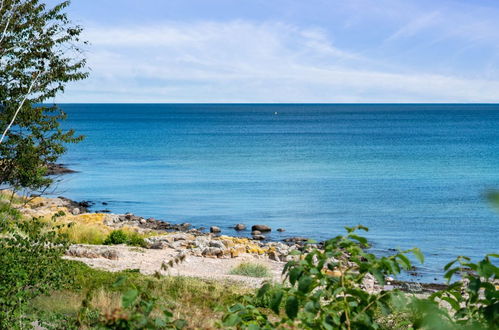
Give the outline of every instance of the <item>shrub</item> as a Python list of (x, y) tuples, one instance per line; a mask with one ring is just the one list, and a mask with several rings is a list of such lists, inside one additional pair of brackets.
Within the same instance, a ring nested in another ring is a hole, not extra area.
[(390, 302), (398, 291), (384, 292), (377, 294), (366, 292), (363, 287), (364, 278), (370, 273), (380, 284), (384, 284), (385, 276), (398, 274), (402, 269), (410, 269), (411, 263), (405, 253), (412, 252), (422, 263), (423, 257), (418, 248), (404, 251), (392, 256), (379, 258), (363, 250), (367, 247), (367, 240), (355, 234), (355, 230), (368, 230), (364, 227), (360, 226), (353, 228), (347, 228), (348, 234), (334, 238), (325, 242), (323, 250), (313, 249), (308, 253), (300, 254), (298, 259), (287, 263), (283, 271), (291, 286), (276, 288), (267, 283), (258, 290), (257, 298), (265, 297), (272, 288), (271, 296), (267, 307), (276, 315), (270, 317), (252, 303), (254, 298), (248, 298), (245, 303), (239, 303), (229, 308), (227, 314), (222, 318), (223, 326), (256, 329), (262, 328), (267, 329), (283, 327), (294, 327), (308, 329), (335, 329), (376, 328), (380, 326), (376, 321), (376, 313), (381, 310), (385, 314), (391, 313)]
[(102, 243), (106, 245), (125, 244), (135, 246), (146, 247), (147, 245), (143, 237), (139, 233), (135, 232), (126, 232), (122, 230), (113, 230)]
[(135, 232), (133, 232), (128, 234), (128, 239), (127, 244), (129, 245), (142, 247), (146, 247), (147, 245), (147, 244), (143, 237), (139, 234)]
[(128, 242), (128, 236), (124, 231), (120, 230), (113, 230), (108, 236), (105, 240), (104, 243), (106, 245), (125, 244)]
[(36, 297), (60, 288), (71, 282), (71, 269), (62, 257), (69, 244), (65, 236), (58, 233), (58, 228), (51, 228), (44, 222), (36, 218), (29, 221), (0, 221), (0, 230), (5, 234), (0, 237), (0, 329), (9, 329), (14, 325), (21, 328), (28, 327), (32, 320), (27, 316), (26, 311), (31, 300)]
[(230, 273), (232, 275), (239, 275), (244, 276), (261, 278), (262, 277), (269, 277), (271, 276), (269, 271), (267, 267), (264, 265), (249, 262), (245, 262), (240, 264), (231, 270)]

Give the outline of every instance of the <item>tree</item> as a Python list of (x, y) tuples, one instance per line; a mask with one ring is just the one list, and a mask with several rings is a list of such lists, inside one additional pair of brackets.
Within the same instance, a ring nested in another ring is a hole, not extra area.
[(48, 106), (43, 104), (63, 91), (68, 82), (84, 79), (89, 74), (85, 70), (86, 61), (83, 57), (82, 45), (87, 44), (80, 40), (81, 27), (72, 24), (63, 10), (69, 5), (69, 1), (65, 1), (49, 9), (41, 0), (0, 0), (0, 131), (2, 135), (0, 139), (0, 187), (9, 187), (15, 190), (26, 189), (33, 191), (40, 190), (49, 186), (52, 180), (46, 177), (47, 167), (50, 163), (56, 162), (59, 156), (65, 152), (65, 143), (75, 143), (83, 139), (72, 130), (63, 130), (59, 123), (66, 118), (66, 114), (55, 105)]

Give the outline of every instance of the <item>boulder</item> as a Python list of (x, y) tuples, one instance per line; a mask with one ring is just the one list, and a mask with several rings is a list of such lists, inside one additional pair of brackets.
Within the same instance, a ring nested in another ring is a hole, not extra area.
[(287, 238), (282, 241), (287, 242), (292, 242), (296, 243), (300, 242), (304, 242), (308, 241), (308, 238), (302, 237), (289, 237), (291, 238)]
[(265, 240), (266, 237), (263, 235), (254, 235), (252, 236), (253, 240)]
[(244, 230), (246, 229), (246, 225), (242, 224), (236, 224), (234, 228), (235, 230), (240, 231)]
[(73, 215), (77, 215), (80, 214), (80, 209), (76, 207), (77, 208), (73, 208), (71, 212)]
[(210, 228), (210, 232), (213, 233), (220, 233), (221, 231), (221, 229), (219, 227), (215, 226), (211, 226)]
[(223, 243), (222, 241), (217, 240), (213, 240), (209, 242), (209, 247), (213, 247), (218, 248), (225, 251), (226, 247)]
[(265, 225), (261, 225), (257, 224), (258, 225), (253, 225), (252, 227), (252, 231), (269, 232), (271, 231), (271, 229), (270, 227)]
[(86, 258), (100, 258), (100, 257), (112, 260), (116, 260), (120, 257), (118, 251), (110, 247), (94, 246), (77, 245), (73, 245), (66, 251), (66, 255), (75, 257)]
[(214, 247), (208, 247), (203, 250), (202, 255), (206, 257), (222, 257), (224, 253), (224, 252), (222, 249)]
[(277, 231), (280, 232), (285, 232), (285, 229), (283, 228), (278, 228)]
[(253, 230), (251, 234), (254, 235), (259, 235), (262, 233), (260, 231), (256, 230), (254, 230), (254, 232)]

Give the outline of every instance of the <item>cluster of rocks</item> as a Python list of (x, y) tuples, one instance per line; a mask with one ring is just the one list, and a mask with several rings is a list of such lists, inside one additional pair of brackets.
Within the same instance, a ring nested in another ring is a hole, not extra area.
[(196, 256), (219, 258), (235, 258), (245, 254), (250, 254), (259, 256), (263, 258), (268, 258), (275, 261), (289, 261), (291, 256), (289, 254), (291, 250), (299, 248), (299, 246), (289, 245), (279, 242), (269, 242), (267, 243), (255, 242), (245, 238), (239, 238), (224, 236), (216, 237), (212, 235), (204, 235), (198, 236), (188, 233), (177, 233), (165, 235), (155, 236), (146, 239), (149, 248), (156, 249), (164, 249), (168, 248), (173, 249), (180, 253), (187, 253)]
[(90, 245), (77, 244), (70, 246), (68, 250), (66, 251), (66, 255), (75, 257), (84, 258), (104, 258), (112, 260), (117, 260), (120, 256), (117, 250), (111, 247)]
[(174, 224), (152, 218), (145, 218), (129, 213), (125, 214), (106, 214), (104, 220), (104, 224), (114, 228), (121, 228), (125, 226), (136, 227), (144, 229), (164, 231), (187, 232), (198, 235), (202, 234), (201, 230), (199, 229), (192, 228), (191, 224), (188, 223)]

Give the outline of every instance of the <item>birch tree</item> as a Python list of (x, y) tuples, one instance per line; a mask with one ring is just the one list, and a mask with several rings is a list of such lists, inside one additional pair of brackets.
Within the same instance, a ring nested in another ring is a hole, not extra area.
[(64, 11), (69, 4), (69, 0), (49, 8), (41, 0), (0, 0), (0, 180), (0, 188), (8, 187), (17, 190), (21, 189), (36, 190), (42, 189), (50, 185), (51, 179), (45, 176), (49, 164), (57, 161), (58, 157), (65, 152), (65, 144), (79, 142), (83, 137), (76, 136), (74, 130), (63, 130), (60, 126), (61, 121), (66, 118), (66, 114), (55, 105), (47, 105), (58, 93), (62, 93), (67, 83), (87, 78), (82, 47), (86, 44), (79, 39), (83, 28), (72, 23)]

